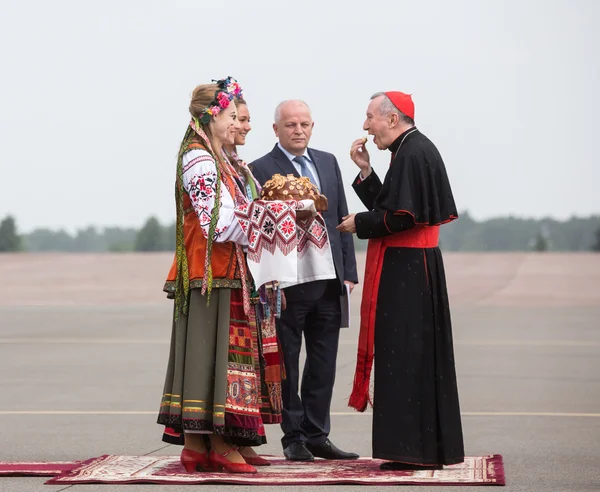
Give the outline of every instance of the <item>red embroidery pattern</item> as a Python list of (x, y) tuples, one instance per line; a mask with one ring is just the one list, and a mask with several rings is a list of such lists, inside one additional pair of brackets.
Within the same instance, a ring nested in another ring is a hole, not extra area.
[(184, 174), (196, 164), (202, 162), (208, 162), (213, 165), (214, 165), (214, 160), (211, 155), (204, 151), (199, 156), (192, 159), (185, 165), (183, 167), (183, 174)]
[(327, 242), (327, 231), (323, 219), (320, 215), (304, 221), (300, 221), (298, 225), (298, 257), (302, 258), (305, 254), (311, 245), (322, 251)]
[(190, 180), (189, 187), (189, 194), (192, 201), (207, 201), (214, 198), (216, 189), (216, 173), (212, 172), (205, 172), (200, 175), (194, 174)]
[(201, 226), (207, 234), (210, 223), (211, 217), (211, 206), (215, 196), (216, 184), (216, 173), (210, 172), (206, 172), (200, 175), (194, 174), (190, 180), (188, 193), (199, 220)]
[[(256, 370), (255, 350), (252, 329), (256, 330), (256, 325), (252, 326), (244, 314), (243, 297), (239, 291), (232, 291), (230, 314), (227, 385), (225, 411), (238, 416), (250, 416), (258, 419), (260, 415), (259, 403), (260, 393), (260, 375)], [(257, 420), (253, 425), (263, 425)], [(250, 423), (246, 422), (245, 427)]]
[[(208, 171), (199, 175), (195, 173), (190, 179), (188, 192), (194, 209), (198, 217), (200, 224), (206, 235), (208, 235), (210, 226), (212, 208), (216, 194), (216, 172)], [(214, 242), (226, 231), (227, 227), (216, 227), (213, 237)], [(204, 159), (200, 157), (193, 160), (192, 163)]]
[(285, 256), (297, 247), (297, 240), (295, 210), (296, 201), (284, 202), (272, 202), (260, 200), (237, 208), (235, 213), (242, 229), (247, 235), (249, 240), (248, 258), (258, 263), (264, 249), (273, 254), (276, 248), (281, 250)]
[(327, 233), (323, 218), (319, 215), (306, 220), (296, 222), (296, 210), (303, 208), (304, 203), (293, 200), (285, 201), (270, 201), (258, 200), (251, 203), (238, 207), (235, 212), (241, 227), (249, 239), (248, 259), (258, 263), (264, 249), (273, 254), (277, 248), (286, 256), (296, 248), (300, 257), (304, 256), (308, 248), (312, 246), (322, 250), (327, 243)]
[[(253, 362), (254, 349), (252, 339), (252, 332), (245, 321), (245, 326), (231, 326), (230, 331), (228, 373), (228, 385), (226, 397), (226, 408), (234, 410), (237, 414), (259, 415), (259, 409), (258, 381)], [(241, 322), (232, 321), (232, 324)]]

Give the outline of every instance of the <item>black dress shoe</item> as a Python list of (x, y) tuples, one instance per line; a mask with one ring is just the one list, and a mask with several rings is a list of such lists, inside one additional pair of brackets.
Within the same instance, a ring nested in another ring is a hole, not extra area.
[(330, 460), (351, 460), (358, 459), (359, 455), (355, 453), (346, 452), (341, 450), (334, 445), (328, 438), (327, 440), (320, 444), (316, 445), (307, 443), (307, 448), (314, 456)]
[(315, 457), (311, 453), (307, 448), (304, 442), (300, 441), (293, 441), (284, 448), (284, 455), (287, 460), (294, 461), (313, 461)]
[(442, 470), (444, 466), (440, 465), (422, 465), (397, 462), (385, 462), (380, 465), (380, 470), (395, 471), (407, 471), (430, 470)]

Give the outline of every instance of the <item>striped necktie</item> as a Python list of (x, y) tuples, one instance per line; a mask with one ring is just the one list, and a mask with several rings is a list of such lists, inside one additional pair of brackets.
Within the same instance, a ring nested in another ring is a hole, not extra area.
[(303, 156), (296, 156), (293, 160), (300, 165), (300, 174), (309, 178), (309, 179), (313, 185), (318, 188), (315, 177), (314, 176), (308, 167), (308, 160)]

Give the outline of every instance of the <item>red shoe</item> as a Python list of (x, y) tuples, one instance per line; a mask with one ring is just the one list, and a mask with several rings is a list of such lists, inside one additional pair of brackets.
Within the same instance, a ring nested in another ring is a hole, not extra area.
[(271, 464), (269, 461), (259, 456), (246, 456), (242, 455), (247, 463), (254, 466), (270, 466)]
[(217, 471), (222, 471), (224, 470), (231, 473), (257, 473), (257, 469), (247, 463), (235, 463), (230, 461), (225, 457), (230, 453), (219, 454), (212, 450), (208, 456), (209, 461), (211, 462), (214, 470)]
[(182, 464), (188, 473), (193, 473), (197, 471), (212, 471), (213, 467), (211, 461), (210, 461), (208, 452), (200, 453), (196, 452), (196, 451), (184, 448), (181, 454), (180, 460)]

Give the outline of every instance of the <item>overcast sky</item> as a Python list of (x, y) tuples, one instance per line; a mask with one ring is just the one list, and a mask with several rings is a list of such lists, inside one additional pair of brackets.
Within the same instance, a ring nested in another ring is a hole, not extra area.
[[(400, 90), (414, 94), (417, 126), (435, 142), (444, 157), (459, 210), (467, 209), (478, 219), (504, 215), (563, 218), (600, 213), (598, 140), (600, 105), (600, 2), (589, 0), (487, 0), (295, 1), (105, 0), (99, 3), (81, 0), (0, 0), (0, 218), (9, 213), (15, 215), (22, 232), (40, 226), (72, 230), (89, 225), (140, 226), (150, 214), (165, 222), (173, 220), (176, 153), (188, 120), (187, 106), (194, 85), (232, 74), (244, 88), (254, 127), (241, 154), (248, 162), (270, 151), (275, 142), (272, 125), (274, 107), (283, 99), (302, 98), (312, 107), (315, 125), (311, 146), (336, 154), (343, 173), (351, 210), (364, 210), (348, 185), (358, 170), (347, 156), (351, 142), (363, 135), (364, 114), (371, 94), (383, 90)], [(375, 170), (385, 174), (389, 154), (372, 149)]]

